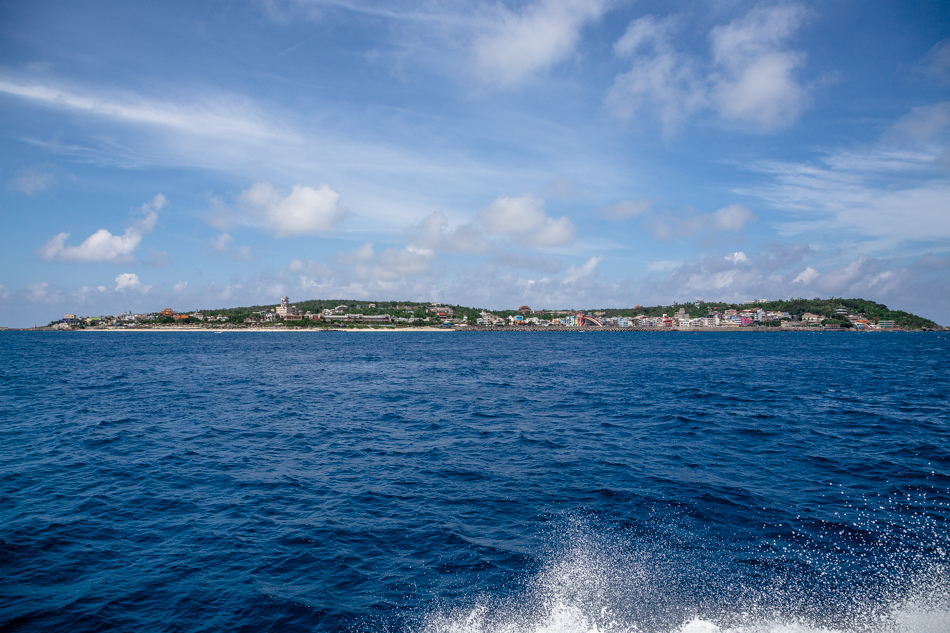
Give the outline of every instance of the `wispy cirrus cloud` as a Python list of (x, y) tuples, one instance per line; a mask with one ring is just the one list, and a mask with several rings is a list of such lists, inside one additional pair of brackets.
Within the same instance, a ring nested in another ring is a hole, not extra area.
[(908, 241), (926, 242), (950, 240), (950, 175), (947, 171), (948, 142), (950, 138), (950, 113), (945, 102), (916, 108), (896, 122), (877, 142), (868, 145), (831, 152), (814, 161), (804, 162), (760, 161), (750, 168), (766, 176), (767, 180), (758, 185), (737, 188), (736, 192), (758, 198), (781, 213), (777, 226), (785, 236), (837, 234), (843, 239), (876, 241), (876, 248), (886, 251)]
[(110, 90), (91, 91), (47, 83), (40, 83), (0, 77), (0, 93), (25, 99), (51, 108), (78, 111), (106, 119), (172, 129), (203, 137), (255, 139), (291, 139), (294, 135), (280, 128), (249, 104), (247, 100), (236, 96), (224, 97), (210, 101), (185, 104), (148, 98), (122, 91)]

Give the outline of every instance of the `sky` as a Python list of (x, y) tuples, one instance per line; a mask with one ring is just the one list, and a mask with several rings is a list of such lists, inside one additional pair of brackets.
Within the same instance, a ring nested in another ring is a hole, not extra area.
[(74, 313), (88, 316), (173, 309), (183, 311), (319, 299), (432, 301), (497, 309), (582, 309), (708, 301), (861, 296), (950, 325), (950, 2), (853, 0), (794, 2), (603, 0), (443, 0), (60, 1), (0, 3), (0, 326), (27, 327)]

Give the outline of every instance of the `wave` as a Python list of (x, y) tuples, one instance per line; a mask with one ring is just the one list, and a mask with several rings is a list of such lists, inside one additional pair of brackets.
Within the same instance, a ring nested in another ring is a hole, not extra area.
[(715, 566), (688, 564), (688, 557), (667, 548), (643, 547), (644, 541), (596, 533), (571, 527), (569, 541), (553, 551), (547, 563), (507, 596), (483, 596), (464, 606), (431, 609), (411, 630), (416, 633), (945, 633), (950, 631), (950, 570), (940, 561), (910, 572), (911, 562), (900, 584), (885, 578), (870, 592), (866, 583), (852, 590), (842, 586), (832, 597), (807, 586), (770, 577), (756, 584), (731, 581)]

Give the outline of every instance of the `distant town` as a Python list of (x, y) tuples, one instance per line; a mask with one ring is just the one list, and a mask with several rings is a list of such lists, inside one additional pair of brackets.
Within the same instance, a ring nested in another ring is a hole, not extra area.
[(116, 315), (84, 316), (69, 313), (39, 329), (50, 330), (109, 329), (363, 329), (437, 328), (466, 330), (627, 329), (680, 331), (746, 329), (781, 330), (920, 331), (945, 329), (932, 321), (907, 312), (891, 310), (884, 305), (862, 299), (800, 299), (778, 300), (754, 299), (735, 304), (697, 300), (687, 303), (647, 307), (637, 305), (630, 309), (535, 310), (525, 304), (516, 310), (496, 311), (440, 303), (309, 300), (293, 304), (286, 295), (275, 305), (177, 312), (171, 307), (152, 313), (124, 313)]

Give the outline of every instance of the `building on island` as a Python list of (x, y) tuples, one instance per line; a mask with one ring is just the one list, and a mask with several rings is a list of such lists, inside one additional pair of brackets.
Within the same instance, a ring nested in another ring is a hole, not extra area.
[(281, 304), (275, 310), (276, 314), (285, 320), (292, 321), (301, 320), (302, 316), (298, 314), (297, 307), (289, 304), (289, 297), (285, 296), (281, 298)]

